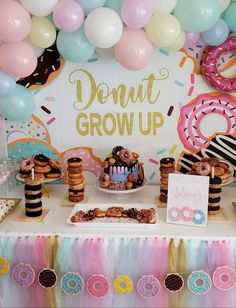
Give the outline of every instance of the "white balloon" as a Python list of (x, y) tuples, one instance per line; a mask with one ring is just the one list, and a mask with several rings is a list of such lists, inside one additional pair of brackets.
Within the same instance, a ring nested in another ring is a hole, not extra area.
[(177, 0), (153, 0), (153, 12), (166, 12), (171, 13), (174, 9), (177, 3)]
[(101, 7), (94, 10), (89, 14), (85, 20), (84, 25), (85, 34), (90, 42), (95, 46), (101, 48), (109, 48), (115, 45), (120, 39), (122, 35), (123, 29), (123, 24), (121, 19), (119, 15), (113, 10), (109, 8), (105, 7)]
[(25, 9), (33, 15), (40, 16), (46, 16), (52, 13), (54, 7), (59, 0), (21, 0), (22, 5), (26, 8)]
[(231, 2), (231, 0), (220, 0), (221, 10), (221, 12), (223, 12), (227, 9)]

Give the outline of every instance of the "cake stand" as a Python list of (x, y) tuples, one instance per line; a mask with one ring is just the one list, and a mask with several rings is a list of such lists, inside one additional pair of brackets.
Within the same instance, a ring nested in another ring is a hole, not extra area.
[[(53, 182), (61, 179), (62, 177), (63, 179), (64, 173), (65, 172), (61, 172), (61, 176), (57, 178), (44, 178), (42, 182), (42, 183), (46, 183), (45, 184)], [(16, 175), (16, 179), (21, 182), (25, 182), (25, 178), (22, 178), (19, 173)]]

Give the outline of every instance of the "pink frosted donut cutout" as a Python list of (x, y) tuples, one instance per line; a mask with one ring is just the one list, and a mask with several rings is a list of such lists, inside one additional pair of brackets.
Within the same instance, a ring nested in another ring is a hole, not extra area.
[[(221, 266), (223, 267), (218, 267), (213, 274), (213, 282), (216, 288), (217, 288), (221, 290), (228, 290), (234, 287), (236, 282), (236, 275), (235, 271), (231, 268), (227, 266)], [(227, 279), (224, 279), (224, 275), (225, 277)]]
[(109, 289), (109, 283), (105, 276), (101, 275), (92, 275), (87, 281), (86, 287), (89, 294), (95, 297), (102, 297), (106, 295), (108, 293)]

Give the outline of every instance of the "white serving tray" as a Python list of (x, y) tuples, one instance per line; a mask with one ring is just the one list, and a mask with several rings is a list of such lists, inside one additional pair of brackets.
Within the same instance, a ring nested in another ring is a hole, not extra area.
[[(141, 228), (153, 227), (157, 225), (158, 221), (157, 208), (155, 204), (121, 204), (117, 203), (89, 203), (83, 204), (79, 203), (75, 205), (66, 221), (67, 223), (76, 227), (111, 227), (118, 228), (122, 227)], [(82, 222), (75, 223), (71, 222), (71, 217), (77, 212), (81, 210), (86, 212), (91, 209), (98, 208), (102, 210), (106, 210), (110, 207), (118, 207), (116, 206), (123, 207), (124, 209), (135, 208), (139, 209), (137, 210), (154, 208), (156, 212), (156, 223), (152, 224), (139, 223), (136, 219), (128, 218), (118, 218), (108, 217), (100, 218), (96, 218), (90, 221)]]

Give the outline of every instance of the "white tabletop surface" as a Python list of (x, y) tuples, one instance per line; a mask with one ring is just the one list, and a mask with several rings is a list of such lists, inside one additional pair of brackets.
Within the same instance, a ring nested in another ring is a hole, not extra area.
[[(130, 228), (124, 227), (115, 228), (111, 226), (107, 227), (100, 227), (90, 226), (77, 227), (67, 224), (66, 220), (73, 208), (67, 207), (63, 207), (62, 204), (66, 197), (68, 186), (64, 185), (55, 184), (47, 186), (52, 190), (49, 198), (43, 197), (42, 200), (44, 209), (50, 209), (49, 213), (43, 222), (20, 222), (16, 220), (24, 211), (24, 186), (20, 185), (9, 194), (8, 197), (23, 198), (22, 202), (9, 215), (0, 225), (0, 236), (17, 235), (59, 235), (91, 238), (100, 237), (163, 237), (209, 239), (232, 239), (236, 240), (236, 209), (232, 206), (232, 202), (236, 200), (236, 187), (224, 187), (222, 191), (222, 204), (228, 220), (222, 221), (208, 221), (208, 226), (204, 228), (174, 225), (165, 223), (166, 208), (158, 208), (158, 224), (145, 228), (139, 226)], [(86, 191), (87, 201), (80, 204), (86, 207), (86, 202), (93, 203), (95, 208), (97, 203), (111, 203), (115, 205), (122, 205), (123, 203), (136, 204), (136, 208), (141, 208), (143, 204), (153, 204), (153, 207), (156, 207), (155, 198), (159, 193), (159, 187), (147, 185), (144, 189), (138, 192), (127, 195), (123, 195), (124, 199), (118, 199), (116, 195), (105, 193), (100, 191), (93, 185), (86, 185)]]

